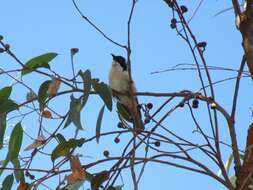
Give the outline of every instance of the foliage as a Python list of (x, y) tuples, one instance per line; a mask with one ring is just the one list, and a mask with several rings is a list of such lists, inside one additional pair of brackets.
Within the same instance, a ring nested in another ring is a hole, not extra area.
[[(242, 57), (241, 66), (236, 70), (235, 85), (231, 105), (232, 111), (228, 112), (222, 101), (216, 98), (214, 85), (218, 82), (214, 82), (209, 70), (218, 69), (207, 65), (205, 51), (207, 47), (207, 41), (198, 41), (189, 24), (192, 18), (188, 18), (187, 13), (191, 9), (175, 0), (164, 0), (165, 5), (173, 13), (170, 22), (170, 28), (175, 31), (176, 35), (188, 45), (195, 64), (186, 64), (191, 69), (178, 66), (168, 70), (196, 70), (202, 88), (196, 92), (189, 89), (173, 92), (136, 92), (133, 84), (131, 67), (132, 47), (131, 31), (133, 24), (133, 17), (138, 0), (131, 1), (130, 11), (127, 22), (127, 44), (122, 44), (111, 38), (85, 15), (81, 11), (76, 2), (72, 0), (74, 7), (83, 19), (108, 41), (125, 51), (127, 55), (129, 82), (129, 92), (117, 92), (111, 89), (107, 83), (95, 77), (88, 68), (75, 72), (74, 57), (78, 55), (79, 49), (74, 47), (70, 50), (72, 73), (71, 77), (63, 76), (58, 70), (54, 71), (51, 64), (57, 64), (58, 52), (47, 52), (32, 58), (25, 62), (20, 59), (5, 41), (4, 37), (0, 35), (0, 53), (5, 54), (16, 62), (17, 67), (14, 71), (20, 74), (20, 78), (14, 79), (15, 83), (8, 86), (0, 86), (0, 149), (7, 152), (0, 168), (0, 176), (6, 175), (3, 179), (2, 188), (7, 190), (18, 184), (17, 190), (39, 189), (43, 186), (48, 187), (47, 179), (55, 180), (55, 189), (68, 190), (76, 190), (88, 184), (91, 190), (124, 190), (124, 184), (121, 179), (122, 173), (126, 171), (131, 176), (133, 189), (138, 190), (140, 182), (146, 167), (151, 162), (172, 166), (208, 176), (220, 183), (230, 190), (239, 189), (242, 179), (240, 169), (248, 169), (244, 158), (253, 158), (249, 149), (251, 141), (249, 137), (245, 152), (239, 149), (235, 125), (237, 102), (241, 77), (248, 77), (253, 75), (252, 65), (249, 64), (251, 53), (251, 43), (243, 43), (246, 55)], [(151, 100), (147, 103), (140, 102), (136, 109), (143, 115), (145, 130), (141, 131), (136, 131), (130, 109), (116, 101), (120, 96), (128, 96), (134, 101), (137, 96), (145, 96)], [(183, 111), (180, 119), (189, 115), (192, 122), (191, 133), (197, 134), (199, 138), (187, 138), (189, 134), (184, 127), (186, 136), (178, 131), (174, 131), (163, 122), (177, 111)], [(94, 161), (86, 161), (86, 151), (93, 141), (97, 147), (103, 145), (102, 136), (114, 141), (115, 146), (121, 142), (120, 136), (126, 137), (115, 157), (113, 147), (109, 146), (103, 151), (103, 156)], [(251, 22), (247, 15), (248, 7), (241, 13), (238, 9), (237, 1), (233, 1), (233, 6), (240, 21), (237, 25), (245, 40), (249, 38), (247, 25)], [(110, 126), (106, 127), (102, 124), (108, 118), (107, 111), (111, 117), (114, 106), (118, 117), (118, 127), (111, 130)], [(87, 113), (92, 112), (98, 113), (94, 130), (93, 136), (88, 136), (85, 130), (91, 127), (86, 124), (92, 122)], [(38, 124), (33, 128), (37, 134), (30, 135), (23, 125), (25, 118)], [(231, 143), (225, 143), (220, 136), (220, 123), (228, 128), (227, 135)], [(40, 84), (31, 85), (22, 78), (39, 76), (43, 79)], [(204, 125), (198, 121), (198, 109), (202, 112), (207, 120)], [(35, 166), (34, 161), (39, 158), (46, 158), (40, 162), (45, 162), (48, 167)], [(102, 108), (95, 106), (89, 109), (89, 103), (93, 101), (100, 102)], [(26, 94), (26, 99), (22, 102), (18, 101), (17, 93)], [(223, 160), (226, 155), (223, 151), (223, 146), (231, 153), (227, 161)], [(5, 70), (0, 67), (1, 71), (0, 75), (9, 76), (12, 71)], [(153, 97), (167, 100), (163, 103), (151, 102)], [(8, 134), (7, 129), (12, 129), (9, 140), (4, 140)], [(54, 105), (67, 105), (67, 111)], [(250, 72), (243, 71), (246, 61)], [(16, 125), (12, 128), (9, 121), (14, 121)], [(17, 91), (20, 86), (26, 89), (23, 91)], [(26, 145), (28, 140), (32, 140), (31, 144)], [(85, 138), (78, 136), (85, 133)], [(21, 148), (25, 143), (26, 149)], [(231, 174), (232, 165), (234, 169)], [(116, 103), (115, 107), (113, 99)]]

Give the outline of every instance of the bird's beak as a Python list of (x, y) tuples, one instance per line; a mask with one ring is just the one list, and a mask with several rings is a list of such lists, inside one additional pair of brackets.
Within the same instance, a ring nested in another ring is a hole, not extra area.
[(112, 52), (111, 55), (113, 58), (114, 60), (115, 56)]

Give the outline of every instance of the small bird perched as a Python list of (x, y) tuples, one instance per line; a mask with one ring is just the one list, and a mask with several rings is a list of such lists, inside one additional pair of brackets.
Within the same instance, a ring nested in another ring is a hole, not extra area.
[[(119, 103), (125, 107), (130, 114), (131, 120), (133, 121), (134, 127), (136, 130), (141, 131), (139, 130), (144, 130), (144, 125), (141, 118), (141, 113), (139, 108), (138, 110), (138, 102), (137, 97), (134, 97), (134, 101), (132, 101), (132, 99), (130, 95), (130, 85), (131, 85), (129, 80), (128, 66), (124, 57), (120, 56), (116, 56), (113, 54), (111, 54), (113, 58), (111, 68), (109, 74), (109, 85), (112, 90), (115, 91), (113, 94), (117, 99)], [(136, 89), (134, 83), (132, 83), (132, 87), (134, 92), (136, 92)]]

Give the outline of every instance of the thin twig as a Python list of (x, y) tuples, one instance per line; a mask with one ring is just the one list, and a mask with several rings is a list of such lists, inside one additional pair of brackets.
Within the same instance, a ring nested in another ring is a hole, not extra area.
[(232, 0), (232, 2), (234, 9), (235, 14), (236, 18), (237, 16), (241, 16), (241, 12), (240, 5), (238, 2), (238, 0)]
[(246, 62), (246, 57), (245, 54), (242, 58), (242, 59), (239, 70), (237, 77), (237, 80), (236, 81), (234, 94), (232, 106), (231, 117), (232, 120), (235, 121), (236, 108), (238, 95), (239, 91), (239, 88), (241, 76), (243, 72), (244, 67)]
[(75, 1), (76, 0), (72, 0), (73, 3), (75, 8), (84, 20), (86, 21), (99, 33), (107, 40), (112, 43), (124, 49), (128, 49), (127, 48), (126, 46), (119, 43), (115, 41), (109, 37), (108, 36), (107, 34), (106, 34), (98, 27), (86, 16), (84, 15), (77, 5)]

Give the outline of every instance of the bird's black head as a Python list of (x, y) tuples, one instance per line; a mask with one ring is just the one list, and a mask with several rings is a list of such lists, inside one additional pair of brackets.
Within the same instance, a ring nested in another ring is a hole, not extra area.
[(121, 56), (116, 56), (113, 54), (111, 54), (113, 58), (113, 60), (119, 63), (123, 70), (124, 71), (128, 70), (127, 69), (127, 64), (125, 58)]

